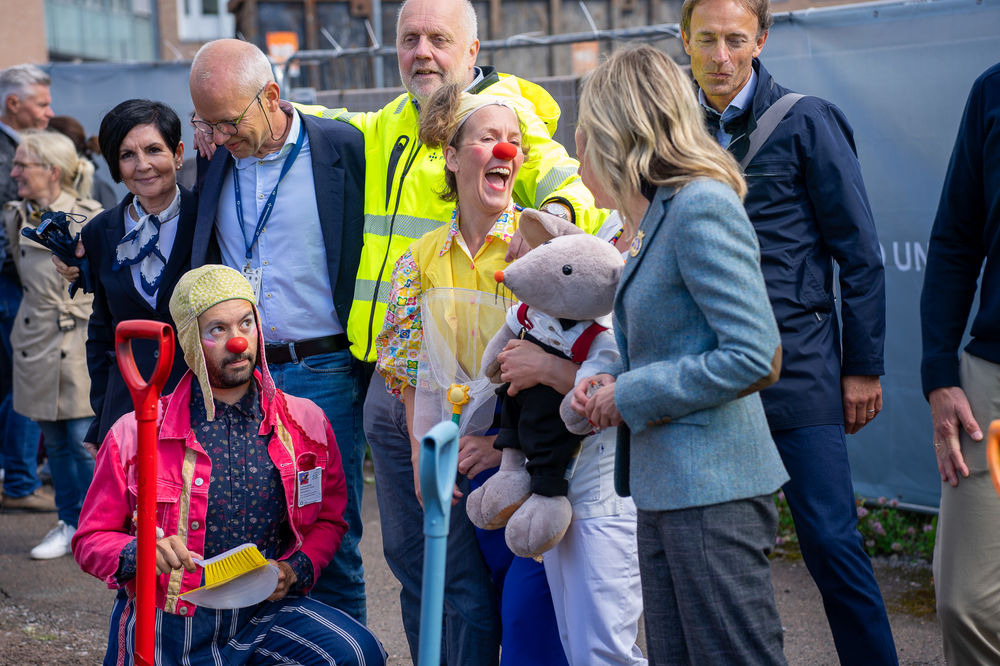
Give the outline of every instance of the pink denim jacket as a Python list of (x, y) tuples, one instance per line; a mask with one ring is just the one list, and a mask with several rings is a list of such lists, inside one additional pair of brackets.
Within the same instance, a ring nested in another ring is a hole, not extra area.
[[(272, 433), (267, 451), (280, 472), (294, 541), (280, 559), (285, 559), (300, 550), (312, 561), (314, 580), (333, 557), (348, 526), (342, 517), (346, 504), (346, 489), (339, 451), (332, 429), (323, 413), (313, 402), (274, 391), (270, 400), (267, 391), (260, 391), (263, 418), (260, 434)], [(114, 575), (119, 565), (119, 553), (135, 536), (134, 512), (137, 506), (137, 435), (134, 411), (119, 419), (109, 432), (98, 454), (93, 482), (83, 504), (78, 529), (72, 540), (73, 555), (83, 570), (105, 581), (111, 589), (121, 587)], [(171, 395), (161, 398), (158, 449), (157, 490), (157, 524), (165, 535), (180, 535), (190, 551), (203, 554), (211, 461), (191, 430), (189, 408), (193, 373), (187, 372)], [(188, 616), (194, 613), (196, 606), (178, 597), (181, 593), (201, 586), (201, 568), (191, 574), (182, 569), (158, 576), (156, 605), (167, 612)], [(296, 496), (296, 472), (322, 467), (322, 501), (299, 507)], [(135, 590), (135, 580), (124, 585), (132, 595)], [(254, 375), (260, 387), (259, 369)]]

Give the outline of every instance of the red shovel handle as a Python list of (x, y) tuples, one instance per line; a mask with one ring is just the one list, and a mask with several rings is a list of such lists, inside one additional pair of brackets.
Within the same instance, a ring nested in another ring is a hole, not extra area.
[[(138, 413), (154, 408), (159, 394), (169, 377), (173, 362), (174, 348), (174, 336), (172, 327), (168, 324), (149, 320), (127, 320), (119, 323), (116, 329), (116, 352), (117, 360), (122, 376), (132, 395), (138, 418), (156, 418), (155, 410), (152, 414)], [(143, 378), (136, 365), (130, 342), (137, 339), (150, 339), (158, 341), (158, 354), (157, 363), (151, 377), (147, 380)]]
[[(160, 393), (170, 374), (174, 353), (174, 336), (172, 327), (165, 323), (147, 320), (129, 320), (119, 323), (116, 329), (117, 362), (123, 378), (128, 386), (135, 405), (138, 447), (137, 549), (135, 662), (143, 666), (153, 666), (155, 649), (156, 537), (157, 419), (157, 404)], [(130, 342), (137, 338), (158, 340), (157, 363), (149, 380), (145, 380), (138, 370)]]

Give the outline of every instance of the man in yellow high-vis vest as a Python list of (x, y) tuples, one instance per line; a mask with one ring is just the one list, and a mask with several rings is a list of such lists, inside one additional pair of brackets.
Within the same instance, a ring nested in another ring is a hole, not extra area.
[[(527, 126), (523, 139), (531, 150), (515, 181), (514, 201), (523, 207), (545, 208), (569, 219), (592, 234), (606, 217), (604, 212), (594, 207), (592, 196), (577, 176), (577, 163), (553, 137), (561, 111), (553, 98), (540, 86), (511, 75), (499, 73), (491, 66), (475, 66), (479, 43), (475, 36), (475, 11), (463, 0), (430, 1), (408, 0), (400, 14), (401, 20), (424, 10), (424, 18), (399, 24), (409, 33), (396, 35), (401, 78), (408, 91), (375, 112), (359, 113), (313, 106), (298, 106), (304, 112), (345, 120), (363, 132), (366, 146), (365, 213), (364, 244), (348, 326), (352, 354), (367, 363), (375, 360), (374, 340), (383, 326), (392, 267), (413, 240), (451, 220), (452, 204), (436, 196), (444, 187), (444, 168), (441, 148), (427, 148), (418, 140), (419, 108), (443, 83), (465, 83), (469, 92), (512, 98), (535, 112), (524, 119)], [(471, 42), (459, 33), (472, 23)], [(446, 48), (437, 45), (438, 38), (447, 41)]]

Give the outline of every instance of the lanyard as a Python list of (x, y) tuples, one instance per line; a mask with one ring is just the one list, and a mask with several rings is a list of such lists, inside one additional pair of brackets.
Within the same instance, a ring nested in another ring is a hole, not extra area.
[(234, 186), (236, 213), (246, 246), (246, 259), (251, 259), (253, 255), (252, 250), (262, 232), (264, 227), (270, 216), (275, 202), (278, 189), (281, 181), (289, 171), (300, 151), (304, 141), (305, 127), (301, 125), (299, 135), (293, 147), (285, 159), (279, 177), (262, 210), (256, 225), (252, 239), (248, 242), (246, 241), (245, 220), (242, 208), (242, 202), (238, 171), (234, 160), (232, 167)]

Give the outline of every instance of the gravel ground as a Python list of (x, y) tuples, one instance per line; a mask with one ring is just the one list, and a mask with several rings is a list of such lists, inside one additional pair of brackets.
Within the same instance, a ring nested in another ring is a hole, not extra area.
[[(114, 596), (101, 582), (80, 572), (70, 557), (47, 561), (31, 561), (26, 554), (56, 522), (55, 514), (0, 514), (0, 665), (21, 666), (66, 666), (99, 664), (104, 654), (108, 613)], [(936, 616), (934, 612), (931, 576), (928, 565), (884, 560), (876, 561), (876, 572), (887, 604), (901, 665), (944, 665)], [(836, 665), (837, 660), (819, 597), (801, 560), (781, 559), (773, 561), (772, 570), (777, 602), (786, 631), (785, 651), (790, 665)], [(411, 664), (399, 616), (398, 585), (386, 566), (382, 554), (374, 487), (367, 485), (364, 503), (365, 537), (362, 543), (368, 588), (369, 625), (382, 640), (394, 665)]]

